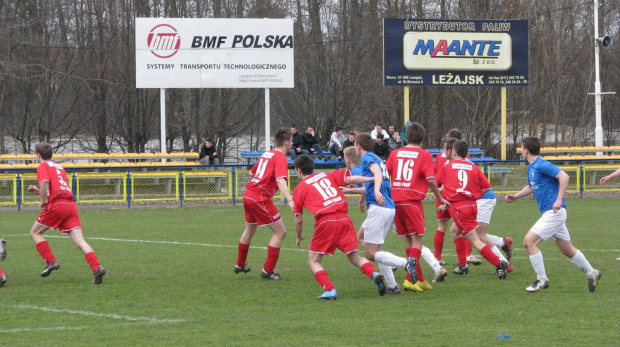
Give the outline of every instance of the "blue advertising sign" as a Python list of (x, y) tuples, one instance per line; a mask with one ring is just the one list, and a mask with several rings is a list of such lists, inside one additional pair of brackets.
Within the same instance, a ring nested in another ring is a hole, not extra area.
[(528, 22), (523, 20), (432, 20), (384, 18), (384, 86), (527, 86), (529, 81), (529, 55)]

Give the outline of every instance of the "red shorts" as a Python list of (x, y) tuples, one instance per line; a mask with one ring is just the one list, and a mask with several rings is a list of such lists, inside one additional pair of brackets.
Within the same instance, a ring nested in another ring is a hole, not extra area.
[(395, 216), (394, 220), (397, 234), (400, 236), (415, 234), (423, 236), (425, 232), (425, 219), (423, 206), (421, 201), (411, 201), (395, 204)]
[[(447, 220), (451, 218), (447, 210), (443, 212), (440, 212), (436, 211), (436, 214), (437, 220)], [(442, 205), (439, 201), (439, 200), (436, 199), (436, 206), (437, 208)]]
[(357, 244), (357, 237), (356, 230), (351, 220), (347, 215), (343, 217), (320, 222), (316, 224), (313, 236), (309, 246), (309, 251), (313, 253), (326, 254), (333, 255), (336, 249), (340, 249), (343, 253), (348, 254), (358, 249)]
[(52, 229), (58, 229), (63, 233), (69, 233), (72, 229), (81, 228), (81, 223), (76, 204), (71, 200), (58, 200), (47, 204), (44, 210), (41, 212), (36, 221), (37, 223)]
[(278, 210), (275, 206), (271, 198), (260, 194), (254, 194), (251, 192), (246, 191), (243, 197), (243, 203), (245, 211), (245, 221), (250, 224), (269, 225), (281, 220), (281, 216)]
[(477, 214), (477, 205), (475, 201), (470, 200), (461, 201), (452, 203), (448, 211), (463, 236), (466, 236), (477, 228), (479, 224), (476, 220)]

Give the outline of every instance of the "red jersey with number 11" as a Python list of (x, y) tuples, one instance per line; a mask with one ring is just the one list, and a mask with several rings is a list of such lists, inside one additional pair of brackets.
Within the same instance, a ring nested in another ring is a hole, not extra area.
[(37, 180), (39, 185), (46, 180), (48, 183), (47, 202), (50, 203), (56, 200), (62, 199), (65, 200), (73, 200), (73, 194), (71, 188), (68, 183), (67, 177), (65, 171), (60, 164), (50, 161), (44, 161), (37, 167)]
[(288, 180), (288, 162), (285, 156), (281, 151), (274, 149), (263, 154), (252, 168), (250, 172), (253, 178), (246, 184), (246, 190), (273, 198), (278, 189), (276, 179), (281, 178)]

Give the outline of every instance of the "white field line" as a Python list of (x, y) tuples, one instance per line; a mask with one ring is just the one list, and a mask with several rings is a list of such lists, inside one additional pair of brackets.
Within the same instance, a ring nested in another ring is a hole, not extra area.
[(142, 321), (151, 324), (163, 324), (178, 323), (186, 321), (182, 319), (161, 319), (149, 317), (134, 317), (115, 314), (109, 314), (99, 313), (87, 311), (80, 311), (64, 309), (59, 309), (39, 306), (27, 305), (13, 305), (11, 306), (18, 309), (27, 310), (37, 310), (47, 312), (60, 313), (64, 313), (76, 315), (99, 317), (123, 320), (134, 321)]
[[(126, 242), (154, 244), (165, 244), (176, 245), (195, 246), (206, 247), (229, 248), (237, 249), (238, 245), (225, 245), (201, 243), (178, 242), (174, 241), (139, 240), (133, 239), (105, 238), (95, 237), (84, 237), (88, 240), (96, 240), (116, 242)], [(620, 253), (620, 249), (578, 249), (583, 252), (609, 252)], [(513, 258), (520, 259), (529, 259), (527, 255), (521, 256), (514, 256), (514, 252), (518, 251), (519, 253), (524, 252), (524, 248), (513, 247)], [(307, 249), (301, 248), (283, 248), (280, 250), (289, 251), (296, 251), (307, 252)], [(48, 238), (70, 238), (69, 236), (59, 235), (44, 235)], [(29, 236), (29, 234), (17, 234), (13, 235), (5, 235), (4, 238)], [(545, 260), (565, 260), (565, 257), (559, 258), (549, 257), (545, 257)], [(267, 247), (255, 246), (251, 246), (252, 249), (258, 249), (267, 250)], [(444, 256), (456, 256), (456, 254), (448, 253), (443, 253)], [(384, 249), (388, 251), (394, 252), (398, 255), (400, 250), (394, 250)]]
[[(75, 326), (71, 327), (58, 327), (36, 328), (24, 328), (4, 329), (0, 329), (0, 333), (17, 333), (24, 332), (47, 331), (59, 331), (78, 330), (93, 329), (93, 326)], [(146, 322), (139, 322), (135, 323), (131, 323), (117, 324), (113, 325), (113, 327), (117, 327), (134, 326), (137, 324), (153, 324)], [(110, 327), (109, 325), (106, 327)]]

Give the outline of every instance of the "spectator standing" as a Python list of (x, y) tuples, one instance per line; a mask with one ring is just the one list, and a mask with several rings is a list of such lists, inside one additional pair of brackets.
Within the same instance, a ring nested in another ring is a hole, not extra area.
[(331, 135), (329, 143), (329, 151), (335, 155), (337, 155), (339, 160), (343, 157), (344, 144), (345, 138), (342, 127), (336, 127), (334, 132)]

